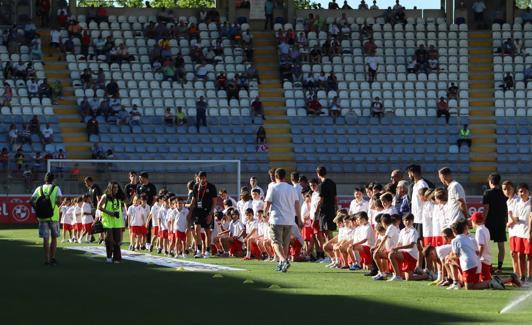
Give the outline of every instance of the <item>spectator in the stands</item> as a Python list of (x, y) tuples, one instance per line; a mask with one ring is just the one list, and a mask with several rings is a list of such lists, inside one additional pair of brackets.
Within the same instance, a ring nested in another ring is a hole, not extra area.
[(337, 5), (336, 0), (331, 0), (333, 1), (329, 2), (328, 7), (329, 10), (335, 10), (340, 9), (338, 3)]
[(318, 99), (317, 100), (317, 96), (314, 96), (311, 100), (307, 102), (307, 114), (310, 115), (317, 116), (323, 114), (322, 110), (322, 106)]
[(268, 28), (268, 23), (270, 26), (270, 30), (273, 30), (273, 19), (274, 9), (274, 5), (272, 0), (266, 0), (264, 4), (265, 21), (264, 26), (264, 30), (267, 30)]
[(267, 150), (266, 132), (264, 127), (263, 126), (259, 126), (259, 127), (256, 134), (256, 141), (257, 151), (260, 152), (266, 152)]
[(121, 101), (117, 94), (116, 94), (110, 98), (109, 101), (109, 106), (113, 115), (117, 113), (121, 108)]
[(114, 96), (119, 94), (119, 87), (116, 81), (112, 78), (111, 79), (107, 85), (106, 85), (105, 89), (108, 96)]
[(177, 126), (181, 126), (182, 125), (187, 124), (187, 118), (181, 107), (177, 107), (176, 113), (175, 116), (175, 123)]
[(372, 39), (373, 35), (373, 29), (372, 25), (367, 24), (365, 21), (360, 30), (360, 34), (362, 38), (362, 40), (365, 39)]
[(50, 124), (51, 123), (46, 123), (45, 127), (41, 129), (42, 139), (42, 140), (44, 144), (48, 144), (53, 142), (53, 134), (54, 132)]
[(104, 55), (105, 55), (105, 48), (106, 40), (104, 40), (102, 36), (101, 34), (98, 38), (93, 41), (93, 48), (97, 59), (99, 59), (99, 56)]
[(235, 77), (235, 81), (237, 82), (238, 89), (239, 91), (243, 89), (245, 89), (249, 94), (249, 82), (245, 75), (241, 74), (237, 74)]
[(531, 7), (527, 7), (523, 12), (522, 10), (520, 16), (522, 19), (523, 24), (530, 23), (532, 23), (532, 12), (530, 8)]
[(417, 59), (416, 55), (412, 55), (411, 59), (408, 63), (407, 65), (407, 69), (406, 69), (408, 73), (417, 73), (418, 71), (418, 66)]
[(375, 0), (373, 0), (373, 4), (370, 8), (370, 10), (379, 10), (379, 8), (377, 4), (377, 1)]
[(129, 113), (124, 109), (126, 108), (122, 107), (114, 114), (116, 118), (116, 125), (128, 125), (129, 123)]
[(316, 45), (311, 49), (309, 55), (311, 65), (312, 64), (321, 64), (321, 59), (322, 53), (320, 47)]
[(11, 124), (9, 129), (8, 136), (9, 140), (9, 144), (12, 145), (16, 144), (19, 139), (19, 133), (15, 124)]
[(523, 76), (524, 74), (524, 78), (525, 88), (527, 85), (529, 80), (532, 79), (532, 65), (529, 65), (524, 71)]
[(31, 41), (31, 52), (32, 60), (36, 60), (37, 61), (42, 59), (42, 55), (41, 40), (39, 36), (40, 35), (35, 35)]
[(240, 101), (239, 94), (239, 88), (236, 80), (234, 79), (227, 82), (226, 91), (228, 105), (230, 105), (230, 100), (234, 98)]
[(171, 64), (167, 64), (163, 66), (162, 69), (163, 80), (172, 81), (177, 81), (175, 69), (173, 65)]
[(368, 56), (366, 60), (368, 69), (368, 81), (370, 84), (374, 82), (376, 80), (376, 76), (378, 67), (378, 60), (376, 56), (371, 55), (369, 56)]
[(260, 115), (264, 121), (265, 119), (264, 110), (262, 102), (261, 102), (259, 97), (257, 96), (253, 101), (251, 104), (251, 111), (252, 123), (254, 124), (255, 117)]
[(39, 84), (38, 89), (38, 95), (41, 101), (43, 97), (51, 98), (52, 96), (52, 91), (50, 86), (48, 83), (47, 79), (46, 78)]
[(427, 61), (427, 68), (429, 72), (439, 72), (440, 68), (438, 59), (433, 58), (429, 58)]
[(474, 16), (474, 20), (476, 23), (478, 28), (485, 26), (486, 24), (484, 20), (484, 12), (485, 12), (487, 8), (483, 0), (476, 0), (475, 1), (472, 6), (472, 8)]
[(339, 100), (338, 96), (335, 96), (331, 101), (331, 102), (329, 106), (329, 115), (333, 118), (333, 122), (336, 123), (336, 119), (341, 115), (341, 105), (339, 104)]
[(384, 114), (384, 106), (382, 101), (379, 96), (375, 97), (371, 104), (371, 114), (370, 112), (371, 117), (376, 117), (379, 119), (379, 123)]
[(8, 82), (4, 81), (3, 86), (4, 89), (2, 106), (12, 107), (11, 106), (11, 101), (13, 97), (13, 92), (11, 87)]
[(207, 121), (206, 117), (207, 111), (207, 104), (202, 95), (199, 99), (196, 103), (196, 126), (198, 134), (200, 131), (200, 125), (202, 125), (207, 128)]
[(369, 9), (368, 6), (364, 0), (361, 0), (361, 1), (358, 7), (358, 10), (367, 10)]
[(95, 135), (99, 135), (99, 124), (96, 118), (92, 117), (87, 123), (86, 128), (87, 133), (89, 137), (93, 134)]
[(93, 86), (93, 81), (92, 77), (93, 73), (92, 72), (89, 68), (85, 68), (82, 73), (80, 77), (80, 79), (82, 83), (82, 87), (85, 89), (92, 88)]
[(53, 104), (55, 104), (57, 99), (61, 98), (63, 95), (63, 88), (62, 84), (60, 80), (56, 80), (50, 85), (51, 91), (51, 97)]
[(512, 38), (507, 38), (503, 43), (501, 49), (501, 51), (503, 55), (507, 55), (514, 56), (516, 49), (516, 48), (515, 44)]
[[(100, 107), (101, 101), (97, 96), (95, 93), (94, 96), (89, 100), (88, 101), (89, 107), (90, 105), (91, 115), (98, 115), (98, 114)], [(84, 105), (84, 102), (82, 102), (82, 109)], [(84, 101), (85, 100), (88, 98), (84, 97)]]
[(421, 45), (416, 49), (415, 53), (417, 66), (417, 70), (420, 71), (427, 73), (428, 71), (428, 52), (423, 44), (419, 44)]
[(67, 31), (70, 38), (76, 38), (81, 39), (81, 27), (78, 21), (74, 19), (68, 23)]
[(353, 9), (352, 8), (348, 3), (347, 0), (344, 0), (344, 1), (343, 5), (341, 9), (345, 10), (349, 9)]
[(141, 122), (141, 117), (142, 115), (138, 109), (137, 105), (133, 105), (132, 109), (129, 113), (130, 117), (130, 126), (140, 126)]
[(514, 87), (514, 79), (511, 73), (509, 72), (507, 72), (503, 79), (503, 84), (499, 86), (502, 87), (504, 91), (513, 89)]
[(167, 107), (165, 110), (164, 117), (164, 121), (166, 125), (173, 125), (174, 123), (174, 117), (172, 113), (171, 108)]
[(299, 64), (293, 64), (291, 65), (292, 81), (300, 81), (302, 77), (303, 74), (301, 65)]
[(327, 78), (326, 83), (326, 90), (329, 91), (338, 91), (338, 81), (337, 76), (333, 73), (335, 72), (331, 72)]
[(27, 85), (28, 96), (30, 99), (38, 96), (38, 89), (39, 87), (37, 82), (36, 82), (33, 78), (28, 80)]
[(198, 79), (207, 80), (208, 70), (205, 64), (203, 63), (201, 63), (197, 68), (196, 72), (196, 76)]
[(437, 103), (437, 118), (440, 118), (441, 116), (445, 116), (446, 124), (448, 124), (449, 123), (450, 115), (448, 102), (446, 101), (444, 97), (440, 97)]
[(41, 134), (41, 121), (39, 121), (39, 117), (37, 115), (33, 115), (33, 116), (30, 121), (30, 130), (31, 134)]
[(25, 159), (25, 155), (23, 153), (21, 148), (18, 148), (14, 156), (15, 163), (19, 172), (21, 171), (24, 164)]
[(104, 5), (99, 5), (96, 11), (96, 15), (95, 20), (97, 23), (106, 22), (108, 21), (108, 17), (107, 10), (102, 6)]
[(216, 76), (215, 87), (216, 90), (221, 90), (221, 89), (225, 90), (227, 81), (227, 77), (223, 71)]
[(30, 124), (28, 123), (29, 124), (24, 124), (23, 123), (22, 128), (19, 134), (19, 138), (22, 144), (23, 144), (27, 143), (31, 145), (32, 143), (31, 135), (32, 133), (30, 128)]
[(455, 84), (454, 82), (451, 82), (451, 85), (448, 87), (447, 92), (447, 98), (450, 99), (458, 99), (459, 89)]
[(262, 83), (260, 81), (258, 72), (255, 65), (253, 64), (252, 64), (247, 68), (246, 72), (247, 78), (250, 80), (256, 79), (258, 84)]
[(465, 143), (469, 148), (471, 147), (472, 143), (471, 136), (471, 132), (469, 128), (468, 129), (468, 124), (464, 124), (463, 128), (459, 130), (459, 139), (457, 140), (457, 144), (459, 148)]
[(370, 37), (363, 45), (363, 50), (366, 55), (374, 56), (376, 53), (378, 47), (377, 46), (372, 37)]

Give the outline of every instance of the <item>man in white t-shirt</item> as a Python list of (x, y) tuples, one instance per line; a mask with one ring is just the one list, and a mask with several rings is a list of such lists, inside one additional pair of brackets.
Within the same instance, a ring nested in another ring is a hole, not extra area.
[(298, 196), (298, 199), (300, 203), (300, 206), (302, 206), (304, 201), (304, 197), (302, 192), (303, 190), (302, 186), (300, 184), (300, 174), (297, 172), (292, 172), (290, 176), (291, 176), (291, 182)]
[(41, 129), (41, 133), (43, 138), (43, 142), (46, 144), (52, 143), (53, 141), (53, 130), (48, 122), (45, 127)]
[(453, 180), (452, 173), (449, 167), (444, 167), (439, 170), (438, 173), (440, 181), (447, 187), (449, 208), (453, 216), (456, 216), (460, 219), (466, 219), (468, 214), (467, 212), (467, 208), (465, 192), (462, 186), (457, 181)]
[(282, 167), (275, 170), (275, 184), (269, 188), (266, 198), (265, 213), (269, 213), (270, 232), (275, 252), (279, 260), (279, 263), (276, 270), (279, 272), (286, 272), (290, 265), (288, 258), (287, 260), (290, 241), (291, 230), (296, 221), (300, 223), (301, 218), (300, 213), (300, 203), (296, 192), (293, 186), (285, 182), (286, 172)]

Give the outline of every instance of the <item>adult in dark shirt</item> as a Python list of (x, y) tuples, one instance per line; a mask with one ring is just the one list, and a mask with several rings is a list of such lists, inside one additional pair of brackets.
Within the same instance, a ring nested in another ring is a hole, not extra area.
[(493, 173), (488, 176), (488, 183), (490, 189), (485, 192), (483, 198), (484, 214), (485, 224), (490, 232), (490, 237), (498, 246), (498, 257), (497, 272), (501, 272), (505, 254), (506, 230), (507, 219), (508, 213), (506, 201), (507, 199), (500, 187), (501, 178), (499, 174)]
[(111, 97), (115, 95), (118, 95), (119, 91), (119, 88), (117, 82), (113, 79), (111, 79), (109, 83), (106, 86), (106, 91), (107, 95)]
[[(85, 187), (86, 186), (88, 190), (88, 195), (90, 195), (92, 204), (92, 216), (95, 217), (95, 213), (97, 204), (99, 201), (102, 195), (102, 191), (100, 187), (95, 183), (92, 177), (88, 176), (84, 178)], [(90, 237), (90, 242), (93, 242), (95, 240), (93, 235), (91, 232)], [(103, 238), (100, 234), (100, 242), (101, 240), (102, 242)]]
[(196, 126), (198, 134), (200, 131), (200, 125), (202, 125), (207, 128), (206, 114), (207, 108), (207, 104), (205, 101), (203, 96), (200, 96), (200, 98), (196, 103)]
[[(190, 205), (189, 220), (191, 220), (194, 225), (194, 231), (193, 233), (197, 247), (194, 257), (199, 258), (203, 257), (206, 258), (210, 257), (210, 249), (211, 229), (213, 218), (213, 213), (216, 206), (218, 197), (215, 185), (207, 181), (207, 172), (201, 171), (197, 174), (198, 180), (194, 186), (192, 193), (193, 197)], [(201, 234), (201, 230), (203, 227), (206, 235), (204, 241), (202, 241)]]
[(386, 184), (387, 191), (391, 193), (396, 193), (397, 185), (399, 182), (399, 181), (403, 180), (403, 173), (401, 170), (397, 169), (396, 169), (391, 172), (390, 181), (390, 183)]
[[(143, 195), (146, 199), (147, 204), (151, 207), (153, 206), (155, 197), (157, 193), (156, 187), (150, 182), (149, 178), (149, 174), (146, 172), (142, 172), (140, 175), (140, 183), (137, 188), (137, 195)], [(151, 244), (151, 232), (152, 224), (151, 219), (147, 227), (146, 242)]]
[(84, 178), (85, 187), (86, 186), (88, 190), (88, 194), (90, 195), (92, 203), (92, 205), (95, 209), (97, 203), (98, 203), (102, 194), (101, 188), (96, 184), (91, 176), (88, 176)]
[(128, 206), (132, 204), (132, 200), (134, 196), (137, 192), (137, 187), (139, 186), (139, 182), (137, 172), (133, 171), (129, 171), (129, 178), (130, 182), (124, 186), (124, 190), (126, 197), (126, 203)]
[[(320, 181), (318, 188), (320, 199), (317, 205), (315, 220), (319, 220), (319, 228), (321, 232), (318, 236), (318, 242), (322, 248), (325, 242), (333, 237), (332, 232), (336, 229), (336, 225), (333, 221), (336, 215), (336, 211), (338, 204), (336, 185), (332, 180), (326, 178), (327, 172), (325, 166), (318, 166), (316, 170), (317, 175)], [(319, 256), (318, 258), (323, 258), (323, 256)]]

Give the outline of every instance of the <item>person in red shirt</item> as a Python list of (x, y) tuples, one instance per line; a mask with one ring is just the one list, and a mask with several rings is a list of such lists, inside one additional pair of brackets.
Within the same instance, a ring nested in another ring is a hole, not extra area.
[(440, 97), (440, 98), (437, 104), (437, 118), (441, 117), (443, 115), (445, 116), (446, 122), (448, 125), (450, 117), (449, 107), (447, 101), (443, 98), (445, 97)]
[(322, 114), (321, 109), (322, 111), (322, 106), (320, 102), (318, 101), (317, 96), (314, 96), (312, 100), (307, 103), (307, 112), (309, 115), (313, 115), (315, 116), (320, 115)]
[(91, 38), (89, 32), (86, 30), (84, 30), (82, 35), (81, 42), (81, 53), (85, 58), (85, 60), (88, 60), (89, 51), (89, 47), (91, 44)]
[(107, 21), (108, 17), (106, 9), (101, 5), (97, 8), (96, 15), (96, 19), (95, 19), (97, 23), (98, 23), (102, 22)]
[(49, 25), (50, 7), (50, 0), (38, 0), (37, 4), (38, 6), (38, 14), (41, 18), (41, 27), (45, 27)]
[(258, 96), (257, 96), (251, 105), (252, 111), (251, 109), (252, 121), (253, 125), (254, 123), (254, 118), (259, 115), (262, 116), (262, 119), (265, 120), (263, 105)]
[(60, 9), (57, 18), (57, 22), (60, 27), (66, 28), (66, 24), (68, 19), (68, 15), (66, 9)]

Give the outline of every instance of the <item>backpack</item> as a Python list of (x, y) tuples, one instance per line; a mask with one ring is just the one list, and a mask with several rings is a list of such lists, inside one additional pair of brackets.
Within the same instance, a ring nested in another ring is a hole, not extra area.
[(39, 197), (33, 202), (33, 206), (36, 212), (37, 219), (45, 219), (53, 217), (54, 213), (54, 207), (51, 201), (50, 197), (54, 190), (57, 185), (52, 185), (50, 192), (46, 195), (43, 190), (43, 185), (39, 189)]

